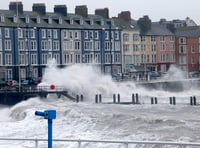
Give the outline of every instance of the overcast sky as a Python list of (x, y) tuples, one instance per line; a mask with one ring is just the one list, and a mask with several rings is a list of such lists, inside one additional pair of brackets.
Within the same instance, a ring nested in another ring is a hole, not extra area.
[[(46, 7), (46, 11), (53, 12), (54, 5), (60, 4), (64, 4), (67, 6), (69, 14), (70, 13), (74, 13), (75, 6), (78, 5), (87, 5), (88, 10), (90, 14), (94, 14), (95, 9), (100, 8), (109, 8), (109, 11), (110, 17), (116, 16), (122, 11), (130, 11), (131, 13), (132, 18), (137, 20), (138, 19), (144, 15), (148, 15), (152, 21), (159, 21), (161, 17), (162, 18), (166, 18), (167, 20), (180, 19), (186, 19), (184, 18), (189, 17), (192, 19), (199, 25), (200, 25), (200, 0), (11, 0), (14, 1), (22, 1), (24, 9), (25, 10), (32, 10), (32, 7), (33, 3), (45, 3)], [(9, 0), (1, 0), (0, 5), (0, 9), (8, 9), (9, 7)]]

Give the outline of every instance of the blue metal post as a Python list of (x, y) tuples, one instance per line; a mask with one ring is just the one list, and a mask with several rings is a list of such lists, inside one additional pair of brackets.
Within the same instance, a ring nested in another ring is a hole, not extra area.
[(52, 120), (55, 119), (56, 119), (56, 111), (54, 110), (47, 110), (43, 112), (37, 111), (36, 110), (35, 115), (44, 117), (44, 119), (48, 119), (48, 148), (52, 148), (52, 122), (53, 124)]
[(48, 119), (48, 148), (52, 148), (52, 119)]

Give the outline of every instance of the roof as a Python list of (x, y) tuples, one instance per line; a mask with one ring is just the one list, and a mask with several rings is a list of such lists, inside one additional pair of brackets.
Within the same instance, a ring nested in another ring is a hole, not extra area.
[(149, 35), (150, 37), (150, 35), (159, 36), (166, 36), (170, 35), (168, 36), (174, 35), (166, 26), (165, 24), (161, 24), (157, 22), (153, 22), (151, 25), (151, 29), (146, 32), (145, 35)]
[(195, 37), (200, 37), (200, 26), (195, 26), (193, 27), (184, 27), (180, 28), (175, 31), (176, 36), (180, 36)]

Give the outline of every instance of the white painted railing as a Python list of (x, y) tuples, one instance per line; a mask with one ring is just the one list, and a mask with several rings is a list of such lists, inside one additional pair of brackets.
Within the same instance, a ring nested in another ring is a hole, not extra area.
[[(108, 140), (90, 140), (72, 139), (53, 139), (54, 145), (57, 145), (54, 143), (58, 142), (71, 143), (76, 143), (78, 144), (77, 148), (82, 148), (84, 142), (85, 143), (93, 143), (116, 144), (120, 144), (124, 145), (124, 148), (129, 148), (129, 146), (137, 144), (146, 145), (159, 145), (160, 147), (169, 146), (177, 146), (181, 148), (185, 148), (189, 146), (192, 146), (192, 148), (198, 148), (200, 147), (200, 143), (182, 142), (178, 142), (160, 141), (126, 141)], [(7, 142), (11, 143), (11, 141), (17, 141), (21, 142), (23, 141), (34, 142), (35, 146), (35, 148), (39, 148), (39, 142), (46, 142), (49, 140), (45, 139), (33, 139), (13, 138), (0, 138), (0, 141), (9, 141)], [(1, 147), (1, 142), (0, 145)]]

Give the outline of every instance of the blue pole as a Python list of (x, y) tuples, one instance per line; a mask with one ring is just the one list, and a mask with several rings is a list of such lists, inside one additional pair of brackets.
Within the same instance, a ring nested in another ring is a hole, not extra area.
[(52, 119), (48, 119), (48, 148), (52, 148)]
[(44, 119), (48, 119), (48, 148), (52, 148), (52, 122), (53, 124), (52, 120), (55, 119), (56, 119), (56, 110), (47, 110), (43, 112), (37, 111), (36, 110), (35, 115), (44, 117)]

